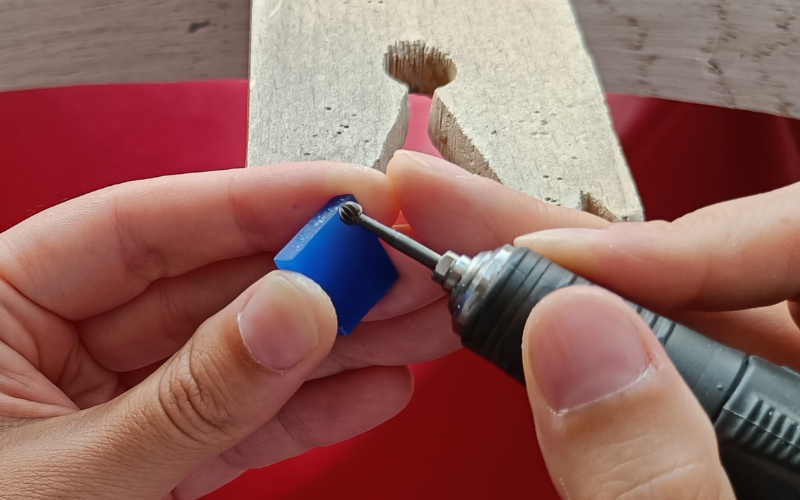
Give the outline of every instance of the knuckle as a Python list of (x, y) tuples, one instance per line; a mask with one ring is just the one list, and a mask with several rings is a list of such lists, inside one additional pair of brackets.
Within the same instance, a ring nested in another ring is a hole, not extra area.
[(619, 500), (625, 500), (665, 498), (670, 498), (684, 500), (713, 500), (722, 498), (722, 489), (720, 483), (705, 464), (691, 463), (665, 471), (619, 496)]
[(158, 304), (158, 309), (163, 330), (169, 338), (175, 342), (177, 346), (182, 346), (189, 339), (191, 335), (199, 326), (202, 322), (202, 319), (197, 317), (193, 314), (193, 309), (186, 306), (177, 296), (166, 281), (161, 280), (151, 285), (155, 288)]
[(112, 223), (117, 239), (117, 250), (121, 263), (131, 276), (144, 282), (150, 283), (167, 274), (167, 265), (163, 255), (144, 238), (139, 227), (134, 223), (138, 218), (125, 214), (118, 201), (118, 191), (128, 188), (121, 186), (113, 186), (106, 189), (102, 194), (106, 201)]
[(159, 404), (171, 430), (188, 440), (190, 445), (195, 444), (205, 446), (229, 440), (236, 432), (238, 426), (237, 418), (229, 411), (234, 399), (230, 391), (225, 388), (224, 379), (215, 366), (212, 360), (181, 352), (162, 378), (159, 393)]
[(694, 460), (684, 463), (677, 463), (662, 469), (648, 470), (646, 474), (637, 480), (626, 481), (614, 480), (607, 481), (592, 494), (588, 497), (592, 500), (658, 500), (663, 499), (686, 500), (721, 500), (727, 498), (723, 484), (723, 477), (708, 460)]
[(302, 450), (309, 450), (321, 445), (322, 443), (316, 434), (300, 414), (292, 411), (291, 407), (286, 407), (275, 416), (286, 435)]
[(263, 251), (267, 246), (264, 240), (267, 233), (264, 230), (261, 217), (246, 204), (246, 197), (241, 196), (241, 189), (240, 183), (235, 176), (230, 176), (227, 187), (227, 203), (239, 233), (251, 252)]

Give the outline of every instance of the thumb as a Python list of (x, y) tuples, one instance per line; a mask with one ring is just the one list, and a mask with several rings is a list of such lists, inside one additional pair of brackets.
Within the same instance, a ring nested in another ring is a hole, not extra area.
[(528, 393), (536, 424), (539, 441), (550, 475), (563, 498), (573, 500), (624, 498), (629, 500), (658, 498), (683, 499), (733, 499), (734, 495), (720, 461), (715, 437), (711, 423), (648, 327), (621, 299), (604, 290), (584, 287), (572, 287), (551, 293), (534, 309), (527, 323), (523, 339), (523, 354)]
[(335, 338), (336, 316), (330, 300), (318, 285), (299, 274), (276, 271), (270, 274), (252, 286), (230, 305), (204, 323), (185, 346), (141, 384), (110, 404), (103, 416), (103, 431), (106, 435), (106, 453), (114, 469), (124, 472), (115, 478), (115, 486), (126, 493), (123, 498), (159, 498), (169, 492), (195, 466), (231, 447), (273, 417), (300, 386), (331, 349)]

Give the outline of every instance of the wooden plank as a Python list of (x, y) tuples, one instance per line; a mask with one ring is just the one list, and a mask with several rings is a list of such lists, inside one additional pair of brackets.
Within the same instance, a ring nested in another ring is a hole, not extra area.
[(506, 185), (552, 203), (589, 210), (613, 220), (641, 220), (642, 212), (637, 193), (616, 140), (592, 64), (584, 49), (570, 6), (565, 0), (508, 0), (502, 3), (470, 2), (467, 9), (462, 0), (410, 0), (399, 2), (376, 0), (350, 0), (338, 2), (253, 0), (248, 165), (259, 165), (287, 161), (331, 159), (383, 169), (393, 151), (401, 146), (407, 128), (406, 86), (387, 76), (387, 70), (408, 83), (413, 90), (434, 94), (429, 133), (443, 156), (470, 170), (499, 180)]
[(609, 91), (698, 102), (800, 118), (800, 28), (800, 2), (796, 0), (772, 0), (768, 2), (747, 0), (577, 0), (575, 5), (585, 36), (605, 86)]
[[(772, 0), (766, 3), (749, 0), (573, 0), (573, 4), (606, 89), (615, 92), (663, 97), (800, 117), (800, 18), (800, 3), (796, 0)], [(114, 82), (168, 81), (246, 77), (250, 0), (0, 0), (0, 90)], [(473, 6), (476, 2), (465, 2), (459, 9)], [(387, 5), (402, 0), (384, 0)]]
[(247, 77), (249, 30), (249, 0), (0, 0), (0, 91), (18, 89), (119, 82), (154, 82)]

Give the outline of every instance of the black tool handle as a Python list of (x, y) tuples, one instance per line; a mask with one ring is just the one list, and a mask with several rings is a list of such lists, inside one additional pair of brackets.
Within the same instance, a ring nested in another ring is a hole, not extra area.
[[(714, 423), (724, 463), (740, 500), (752, 498), (800, 499), (800, 375), (790, 369), (776, 366), (759, 358), (746, 355), (706, 337), (686, 327), (629, 302), (658, 338), (680, 373)], [(464, 324), (460, 331), (463, 344), (524, 384), (521, 348), (523, 328), (531, 310), (541, 299), (554, 290), (568, 286), (593, 284), (528, 249), (520, 248), (513, 251), (506, 266), (485, 292), (481, 303), (469, 323)]]

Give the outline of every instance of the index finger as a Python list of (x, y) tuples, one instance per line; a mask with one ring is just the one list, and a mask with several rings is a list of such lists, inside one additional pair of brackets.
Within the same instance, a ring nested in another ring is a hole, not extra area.
[(399, 151), (388, 164), (387, 173), (394, 185), (403, 214), (423, 242), (440, 253), (449, 250), (470, 255), (510, 243), (518, 236), (533, 231), (562, 227), (605, 228), (610, 222), (591, 214), (543, 202), (483, 177), (478, 176), (436, 157), (403, 151)]
[(217, 261), (278, 250), (332, 197), (350, 192), (377, 218), (390, 224), (396, 216), (397, 209), (391, 184), (381, 172), (352, 165), (320, 162), (275, 165), (267, 167), (186, 174), (131, 182), (108, 188), (74, 199), (40, 213), (0, 234), (0, 276), (33, 301), (67, 319), (78, 320), (106, 311), (135, 297), (157, 279), (179, 275)]
[[(393, 185), (404, 217), (410, 225), (403, 231), (440, 253), (450, 250), (472, 256), (479, 252), (512, 243), (515, 237), (535, 230), (568, 226), (605, 227), (610, 223), (591, 214), (542, 202), (486, 178), (474, 175), (442, 159), (427, 155), (401, 150), (396, 153), (387, 166), (387, 174)], [(369, 316), (368, 320), (386, 319), (426, 306), (441, 295), (441, 287), (432, 283), (430, 270), (400, 254), (390, 250), (398, 267), (402, 266), (400, 280)]]
[(545, 231), (520, 237), (516, 242), (519, 246), (527, 246), (588, 279), (610, 288), (627, 297), (634, 297), (644, 306), (664, 311), (683, 309), (706, 310), (736, 310), (770, 305), (800, 296), (800, 184), (795, 184), (772, 192), (722, 203), (699, 210), (670, 223), (661, 221), (642, 223), (615, 224), (602, 231), (570, 230)]

